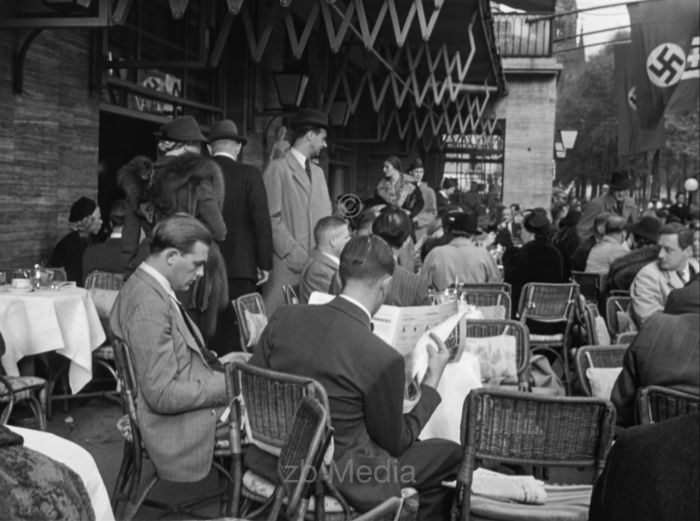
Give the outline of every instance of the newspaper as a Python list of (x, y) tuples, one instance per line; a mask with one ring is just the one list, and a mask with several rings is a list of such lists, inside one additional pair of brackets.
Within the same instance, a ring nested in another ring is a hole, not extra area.
[[(406, 357), (407, 376), (421, 382), (427, 368), (428, 346), (433, 343), (428, 334), (433, 331), (444, 341), (451, 352), (451, 360), (456, 358), (464, 343), (460, 340), (465, 336), (464, 313), (459, 313), (458, 304), (455, 300), (437, 305), (401, 307), (382, 305), (372, 319), (373, 333)], [(313, 292), (310, 296), (308, 304), (324, 304), (334, 299), (333, 295), (317, 292)]]

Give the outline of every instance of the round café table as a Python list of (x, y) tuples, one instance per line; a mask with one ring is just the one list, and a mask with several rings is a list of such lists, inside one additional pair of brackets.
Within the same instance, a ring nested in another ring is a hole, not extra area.
[(1, 361), (6, 373), (11, 376), (19, 376), (18, 362), (24, 357), (54, 351), (70, 359), (69, 382), (72, 393), (76, 393), (92, 379), (92, 351), (105, 342), (106, 336), (91, 296), (86, 289), (71, 287), (63, 287), (57, 290), (45, 289), (28, 292), (20, 292), (7, 285), (0, 287), (0, 330), (5, 340), (6, 352)]

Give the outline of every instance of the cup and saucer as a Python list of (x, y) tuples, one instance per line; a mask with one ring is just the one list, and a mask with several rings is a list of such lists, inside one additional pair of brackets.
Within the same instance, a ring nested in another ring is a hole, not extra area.
[(11, 293), (28, 293), (34, 291), (30, 279), (12, 278), (11, 285), (7, 286), (7, 291)]

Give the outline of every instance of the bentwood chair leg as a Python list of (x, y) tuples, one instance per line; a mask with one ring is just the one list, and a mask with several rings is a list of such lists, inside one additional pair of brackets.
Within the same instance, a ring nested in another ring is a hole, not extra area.
[(27, 399), (27, 401), (31, 410), (33, 414), (36, 418), (39, 425), (39, 429), (42, 431), (46, 431), (46, 419), (45, 412), (37, 398), (31, 397)]
[(141, 494), (135, 503), (133, 503), (129, 500), (126, 504), (122, 520), (126, 521), (131, 521), (142, 505), (148, 495), (156, 484), (159, 478), (156, 474), (148, 483), (144, 488)]

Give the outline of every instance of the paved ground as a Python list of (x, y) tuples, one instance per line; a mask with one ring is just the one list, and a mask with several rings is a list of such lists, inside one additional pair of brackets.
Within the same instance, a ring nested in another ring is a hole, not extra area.
[[(77, 443), (90, 452), (96, 461), (111, 498), (122, 456), (123, 440), (115, 425), (122, 413), (119, 405), (107, 400), (93, 399), (86, 403), (70, 402), (68, 412), (64, 412), (62, 403), (54, 401), (54, 415), (48, 426), (48, 431)], [(217, 485), (217, 477), (213, 474), (206, 479), (194, 484), (180, 484), (169, 482), (160, 482), (154, 489), (150, 497), (168, 502), (181, 501), (209, 494)], [(153, 519), (163, 519), (162, 511), (145, 507), (138, 513), (138, 519), (148, 520)], [(218, 506), (210, 505), (200, 511), (213, 517), (218, 514)], [(170, 514), (165, 519), (187, 519), (192, 517)], [(151, 466), (147, 464), (146, 471), (151, 473)], [(72, 418), (70, 422), (65, 421)]]
[[(85, 403), (75, 401), (69, 402), (69, 410), (65, 413), (61, 402), (54, 402), (54, 417), (49, 423), (49, 431), (79, 444), (91, 453), (96, 461), (111, 497), (114, 485), (121, 461), (123, 444), (121, 436), (115, 427), (117, 420), (122, 415), (120, 406), (111, 401), (100, 399), (93, 399)], [(191, 498), (205, 496), (215, 490), (218, 482), (213, 472), (207, 479), (194, 484), (180, 484), (168, 482), (160, 482), (153, 491), (150, 497), (171, 502), (176, 501), (180, 502)], [(550, 476), (551, 482), (568, 483), (590, 483), (592, 472), (573, 469), (551, 470)], [(155, 519), (164, 519), (161, 511), (145, 507), (139, 511), (138, 519), (148, 520)], [(218, 515), (218, 505), (211, 504), (201, 512), (212, 516)], [(191, 516), (169, 514), (165, 519), (187, 519)], [(151, 465), (147, 465), (148, 473)]]

